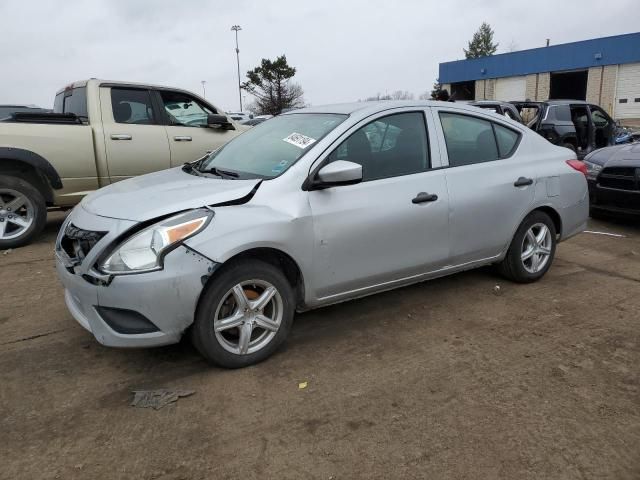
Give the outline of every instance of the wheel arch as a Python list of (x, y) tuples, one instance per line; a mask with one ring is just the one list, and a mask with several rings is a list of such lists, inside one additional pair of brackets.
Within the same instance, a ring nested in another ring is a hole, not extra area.
[(296, 301), (296, 307), (301, 307), (304, 305), (305, 293), (305, 283), (301, 268), (298, 263), (288, 254), (280, 249), (272, 247), (253, 247), (234, 254), (224, 261), (216, 271), (209, 278), (203, 288), (203, 294), (210, 283), (214, 282), (220, 272), (224, 270), (226, 266), (241, 260), (248, 259), (254, 259), (263, 261), (272, 265), (282, 271), (294, 290)]
[(17, 148), (7, 147), (0, 147), (0, 174), (4, 173), (9, 174), (16, 174), (28, 181), (33, 182), (34, 187), (38, 188), (48, 203), (53, 203), (53, 190), (61, 189), (63, 186), (61, 179), (54, 167), (45, 158), (31, 151)]

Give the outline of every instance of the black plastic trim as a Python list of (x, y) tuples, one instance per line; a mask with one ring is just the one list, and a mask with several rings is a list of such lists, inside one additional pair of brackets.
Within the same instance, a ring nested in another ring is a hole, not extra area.
[(161, 331), (152, 322), (139, 312), (132, 310), (100, 306), (95, 306), (96, 311), (105, 323), (113, 330), (118, 333), (131, 335), (151, 333)]
[(14, 160), (28, 164), (44, 174), (52, 188), (57, 190), (64, 188), (60, 177), (54, 167), (43, 157), (31, 151), (12, 147), (0, 147), (0, 161), (3, 159), (10, 160)]

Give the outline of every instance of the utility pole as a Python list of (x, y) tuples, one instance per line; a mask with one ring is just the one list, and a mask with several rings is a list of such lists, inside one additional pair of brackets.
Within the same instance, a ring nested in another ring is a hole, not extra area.
[(239, 59), (238, 36), (238, 31), (242, 30), (241, 25), (233, 25), (231, 28), (232, 31), (235, 31), (236, 49), (235, 49), (237, 57), (237, 66), (238, 82), (239, 98), (240, 112), (242, 112), (242, 104), (241, 83), (240, 70)]
[(207, 99), (206, 98), (206, 91), (205, 87), (206, 81), (204, 80), (201, 81), (203, 92), (203, 98)]

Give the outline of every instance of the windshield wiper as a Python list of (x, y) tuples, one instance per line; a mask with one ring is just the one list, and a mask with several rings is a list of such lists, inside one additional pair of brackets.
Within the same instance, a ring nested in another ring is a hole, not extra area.
[(205, 170), (201, 170), (202, 173), (210, 173), (214, 175), (218, 176), (222, 178), (228, 178), (237, 179), (240, 175), (236, 172), (219, 169), (215, 167), (211, 167)]

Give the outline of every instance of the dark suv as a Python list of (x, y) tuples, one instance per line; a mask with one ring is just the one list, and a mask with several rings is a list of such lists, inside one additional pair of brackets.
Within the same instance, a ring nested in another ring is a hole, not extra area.
[(587, 154), (596, 149), (614, 145), (615, 122), (602, 108), (584, 101), (572, 100), (549, 100), (545, 102), (512, 102), (518, 110), (525, 124), (554, 144), (572, 149), (577, 155), (579, 159), (583, 159)]
[(475, 106), (479, 108), (485, 109), (504, 116), (520, 123), (524, 123), (517, 109), (513, 104), (509, 102), (489, 100), (482, 100), (469, 103), (469, 105)]

